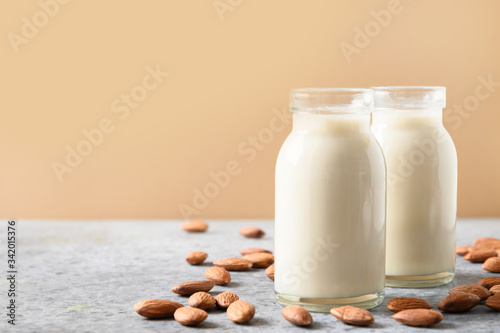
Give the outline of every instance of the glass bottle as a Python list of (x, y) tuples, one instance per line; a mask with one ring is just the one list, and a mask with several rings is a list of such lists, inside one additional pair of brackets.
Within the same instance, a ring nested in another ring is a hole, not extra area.
[(292, 89), (290, 96), (290, 108), (293, 115), (293, 129), (281, 148), (276, 164), (275, 231), (275, 292), (278, 303), (282, 305), (298, 304), (312, 311), (328, 312), (332, 307), (347, 305), (370, 308), (382, 303), (384, 295), (385, 271), (384, 267), (386, 182), (384, 158), (380, 147), (370, 130), (370, 118), (374, 93), (369, 89)]
[(442, 123), (442, 110), (445, 106), (446, 98), (446, 87), (374, 87), (374, 110), (371, 128), (383, 150), (387, 167), (386, 285), (394, 287), (424, 287), (444, 284), (453, 280), (455, 268), (455, 235), (457, 188), (457, 157), (455, 148), (451, 138)]

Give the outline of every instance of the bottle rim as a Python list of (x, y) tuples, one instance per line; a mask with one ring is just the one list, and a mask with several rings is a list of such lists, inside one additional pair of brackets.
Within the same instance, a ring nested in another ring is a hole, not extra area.
[(327, 114), (346, 113), (350, 113), (354, 114), (365, 113), (371, 113), (373, 106), (373, 90), (364, 88), (296, 88), (290, 90), (290, 112)]
[(385, 109), (417, 109), (444, 108), (446, 105), (446, 87), (442, 86), (377, 86), (371, 87), (374, 92), (374, 107), (376, 110)]

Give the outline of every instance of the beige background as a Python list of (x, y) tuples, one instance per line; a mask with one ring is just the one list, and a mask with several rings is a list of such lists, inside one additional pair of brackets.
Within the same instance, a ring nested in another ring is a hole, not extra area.
[[(3, 1), (0, 6), (1, 56), (0, 68), (1, 108), (0, 135), (0, 212), (5, 217), (32, 218), (176, 218), (180, 217), (223, 218), (272, 217), (274, 202), (274, 164), (280, 146), (291, 128), (289, 119), (277, 118), (287, 106), (289, 89), (295, 87), (367, 87), (373, 85), (445, 85), (448, 89), (447, 126), (456, 144), (459, 156), (459, 216), (500, 216), (500, 85), (484, 88), (478, 77), (500, 82), (500, 1), (435, 0), (374, 1), (249, 1), (243, 0), (163, 1), (72, 1), (54, 6), (55, 0), (42, 0), (51, 16), (44, 13), (39, 1)], [(148, 68), (170, 73), (158, 82), (146, 77), (147, 95), (126, 117), (120, 98), (134, 90), (139, 98)], [(82, 131), (98, 128), (103, 120), (105, 129), (114, 129), (90, 148)], [(67, 146), (77, 150), (78, 146), (93, 150), (74, 167), (66, 165)], [(210, 173), (226, 169), (229, 162), (229, 184), (214, 185)], [(370, 12), (391, 13), (390, 21), (381, 26)], [(371, 28), (369, 40), (355, 40), (357, 29)], [(347, 58), (340, 48), (347, 44), (360, 46)], [(195, 190), (207, 190), (211, 198), (200, 199)], [(67, 166), (63, 174), (54, 171), (54, 164)], [(453, 109), (465, 103), (471, 111)], [(28, 28), (34, 22), (38, 24), (37, 31)], [(474, 98), (478, 90), (482, 99)]]

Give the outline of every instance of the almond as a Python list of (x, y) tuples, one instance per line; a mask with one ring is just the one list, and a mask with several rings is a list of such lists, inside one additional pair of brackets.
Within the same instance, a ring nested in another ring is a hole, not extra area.
[(313, 321), (311, 314), (307, 310), (302, 307), (298, 305), (289, 305), (284, 307), (281, 313), (285, 319), (295, 325), (300, 326), (305, 326), (310, 325)]
[(245, 259), (241, 258), (224, 258), (226, 259), (221, 259), (214, 262), (213, 264), (216, 266), (222, 267), (230, 271), (241, 271), (250, 269), (252, 267), (252, 263), (249, 261)]
[(266, 275), (273, 281), (274, 281), (275, 269), (274, 263), (273, 265), (269, 266), (265, 271)]
[(272, 252), (268, 250), (260, 248), (247, 248), (239, 251), (242, 256), (249, 254), (258, 253), (271, 253), (272, 255)]
[(186, 255), (185, 259), (189, 264), (196, 265), (202, 264), (208, 256), (208, 254), (204, 252), (198, 251), (194, 251), (196, 252), (191, 252)]
[(440, 323), (443, 319), (443, 315), (439, 312), (434, 310), (426, 309), (407, 309), (409, 310), (404, 310), (397, 313), (392, 316), (393, 319), (406, 325), (420, 327), (432, 326)]
[(364, 326), (369, 325), (374, 323), (374, 318), (372, 314), (367, 310), (351, 306), (344, 306), (340, 307), (332, 308), (330, 311), (331, 314), (340, 321), (349, 324), (357, 326)]
[(439, 303), (438, 308), (446, 312), (462, 312), (467, 311), (471, 309), (480, 303), (480, 299), (477, 295), (471, 294), (458, 293), (454, 293), (446, 297)]
[(260, 238), (264, 236), (265, 234), (265, 232), (259, 228), (255, 227), (245, 227), (240, 230), (240, 234), (246, 237), (253, 238)]
[(492, 287), (491, 287), (489, 291), (490, 291), (491, 295), (495, 295), (500, 294), (500, 285), (496, 285)]
[(477, 263), (486, 261), (488, 258), (493, 257), (497, 257), (497, 253), (493, 250), (485, 249), (472, 249), (469, 253), (465, 254), (463, 258), (470, 261), (471, 262)]
[(496, 285), (500, 285), (500, 277), (486, 277), (488, 278), (484, 278), (477, 282), (477, 284), (482, 286), (486, 288), (487, 289), (489, 289)]
[(474, 240), (474, 247), (478, 249), (485, 249), (496, 250), (500, 249), (500, 239), (493, 238), (489, 237), (484, 237)]
[(266, 268), (273, 264), (274, 262), (274, 257), (272, 254), (268, 253), (252, 253), (254, 254), (249, 254), (244, 256), (243, 259), (245, 259), (251, 262), (252, 263), (252, 267), (257, 268)]
[(471, 251), (472, 247), (467, 245), (463, 245), (461, 246), (457, 246), (456, 249), (456, 254), (461, 255), (459, 256), (464, 256), (466, 254)]
[(216, 302), (215, 298), (213, 296), (206, 292), (196, 292), (190, 296), (188, 300), (188, 304), (190, 307), (197, 308), (204, 310), (206, 310), (214, 306)]
[(482, 268), (487, 271), (496, 273), (500, 273), (500, 257), (492, 257), (488, 259), (483, 263)]
[(229, 272), (224, 268), (215, 266), (216, 267), (211, 267), (206, 270), (204, 274), (207, 279), (214, 282), (217, 285), (224, 285), (228, 284), (231, 280), (231, 276)]
[(237, 323), (247, 323), (253, 318), (255, 314), (255, 310), (254, 306), (250, 303), (242, 300), (237, 300), (229, 305), (227, 309), (227, 315), (230, 320)]
[(495, 294), (497, 295), (491, 296), (486, 300), (485, 305), (496, 311), (500, 311), (500, 294)]
[(174, 314), (175, 320), (181, 324), (187, 326), (191, 326), (199, 324), (206, 319), (208, 315), (206, 311), (196, 308), (183, 307), (176, 310)]
[(183, 305), (177, 302), (168, 300), (160, 299), (147, 299), (135, 304), (134, 309), (138, 314), (144, 317), (149, 318), (171, 318), (176, 310), (181, 307), (185, 307)]
[(212, 289), (214, 285), (215, 285), (213, 281), (204, 280), (201, 280), (197, 281), (193, 281), (181, 283), (172, 287), (172, 292), (182, 295), (191, 295), (197, 292), (202, 291), (208, 292), (208, 291)]
[(182, 224), (181, 224), (180, 228), (188, 232), (204, 232), (208, 229), (208, 225), (203, 221), (199, 220), (195, 220), (193, 221), (189, 221)]
[(397, 297), (399, 298), (394, 298), (389, 301), (387, 305), (388, 310), (393, 312), (397, 312), (409, 309), (414, 309), (421, 308), (430, 309), (434, 307), (431, 304), (425, 300), (417, 298), (409, 297)]
[(484, 287), (477, 284), (469, 284), (467, 285), (463, 285), (455, 287), (449, 290), (449, 294), (459, 293), (472, 294), (477, 296), (481, 299), (479, 300), (484, 300), (488, 298), (490, 296), (490, 292)]
[(215, 298), (216, 300), (217, 306), (224, 309), (226, 308), (232, 303), (238, 300), (239, 300), (239, 296), (231, 292), (226, 291), (217, 295)]

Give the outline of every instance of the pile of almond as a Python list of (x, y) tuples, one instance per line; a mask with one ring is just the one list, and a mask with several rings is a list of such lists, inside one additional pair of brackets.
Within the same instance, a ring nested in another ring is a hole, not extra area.
[[(274, 257), (271, 251), (259, 248), (248, 248), (240, 251), (241, 257), (232, 257), (220, 259), (213, 262), (213, 266), (206, 269), (204, 273), (206, 280), (200, 280), (184, 282), (173, 286), (171, 290), (173, 293), (189, 297), (187, 302), (188, 307), (175, 301), (160, 299), (148, 299), (135, 304), (134, 309), (141, 316), (152, 319), (165, 318), (173, 318), (182, 325), (189, 326), (198, 325), (207, 319), (209, 311), (215, 308), (226, 312), (228, 319), (236, 323), (249, 323), (255, 315), (255, 307), (250, 303), (240, 299), (237, 294), (227, 291), (218, 294), (214, 297), (209, 291), (216, 285), (223, 286), (231, 282), (231, 276), (229, 271), (246, 271), (252, 268), (266, 268), (266, 273), (270, 279), (274, 279), (274, 271), (271, 272), (274, 261)], [(179, 227), (188, 232), (197, 233), (206, 232), (208, 228), (208, 223), (198, 220), (184, 223)], [(192, 265), (202, 265), (208, 257), (208, 253), (201, 251), (192, 251), (185, 256), (186, 262)], [(242, 236), (250, 238), (260, 238), (266, 235), (264, 231), (256, 227), (247, 227), (240, 230)]]
[[(199, 324), (207, 319), (209, 311), (215, 308), (226, 312), (228, 319), (236, 323), (249, 323), (255, 315), (255, 307), (250, 303), (240, 299), (236, 293), (225, 291), (214, 296), (208, 292), (216, 285), (224, 286), (231, 282), (231, 271), (246, 271), (256, 268), (265, 268), (266, 275), (274, 282), (274, 257), (271, 251), (260, 248), (247, 248), (240, 251), (241, 257), (230, 257), (217, 260), (204, 272), (205, 280), (183, 282), (172, 287), (172, 292), (180, 295), (189, 296), (187, 303), (189, 307), (174, 301), (161, 299), (148, 299), (135, 304), (134, 309), (141, 316), (152, 319), (161, 318), (173, 318), (182, 325), (190, 326)], [(443, 313), (457, 313), (471, 310), (482, 302), (493, 310), (500, 311), (500, 276), (497, 277), (487, 277), (474, 284), (458, 286), (449, 290), (449, 295), (443, 298), (436, 307), (443, 312), (433, 310), (434, 306), (424, 299), (409, 297), (399, 297), (391, 299), (386, 306), (388, 310), (395, 313), (391, 318), (406, 325), (418, 327), (430, 327), (443, 321)], [(484, 270), (500, 274), (500, 239), (484, 237), (474, 240), (474, 246), (458, 246), (455, 252), (471, 262), (481, 263)], [(366, 326), (376, 322), (370, 311), (352, 306), (333, 307), (329, 312), (338, 320), (349, 325)], [(314, 322), (310, 312), (298, 305), (290, 305), (283, 308), (282, 315), (285, 320), (297, 326), (308, 326)], [(190, 221), (181, 225), (181, 229), (190, 232), (206, 232), (209, 226), (203, 221)], [(185, 260), (192, 265), (202, 265), (208, 257), (207, 252), (195, 251), (187, 254)], [(240, 230), (240, 234), (249, 238), (262, 238), (266, 233), (257, 227), (247, 227)]]

